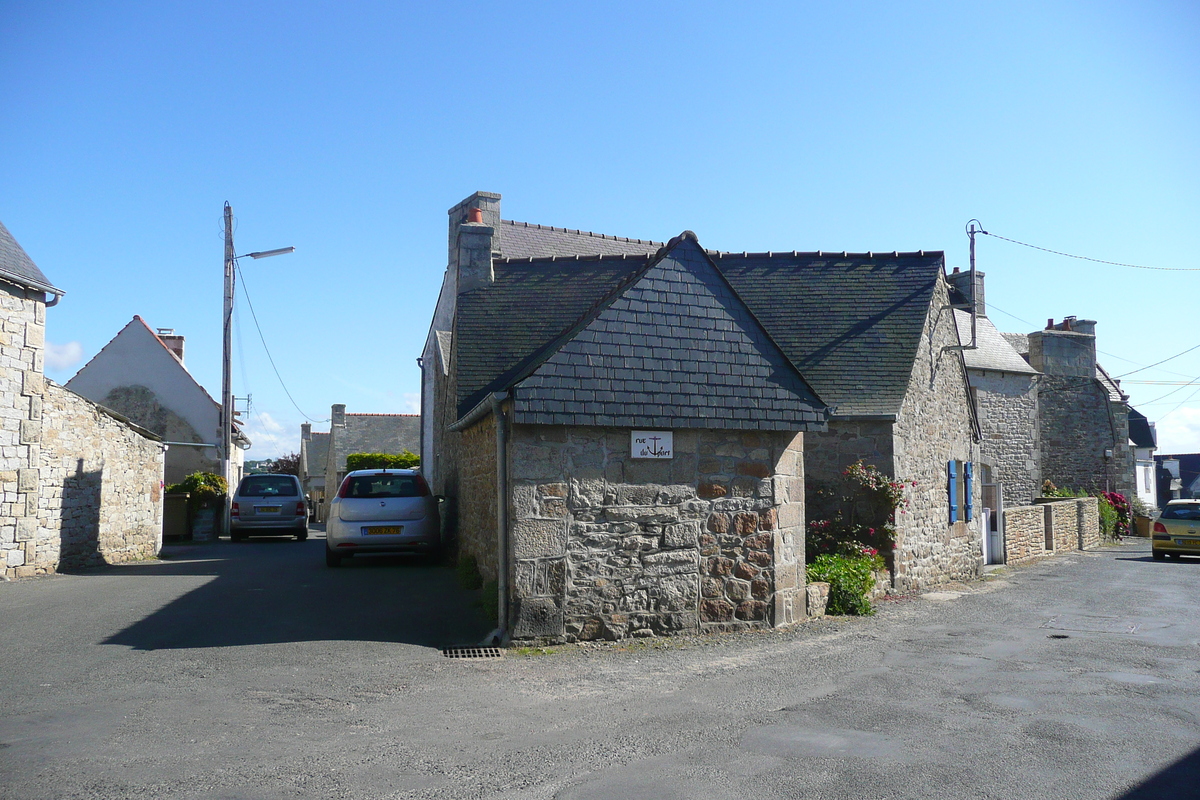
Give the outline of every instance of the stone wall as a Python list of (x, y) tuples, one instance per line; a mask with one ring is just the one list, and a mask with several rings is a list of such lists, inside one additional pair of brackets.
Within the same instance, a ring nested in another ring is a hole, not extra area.
[(497, 526), (497, 482), (496, 425), (494, 416), (489, 414), (477, 423), (461, 433), (448, 432), (447, 436), (456, 439), (455, 446), (457, 461), (455, 472), (457, 495), (454, 502), (456, 514), (456, 543), (460, 557), (473, 556), (485, 581), (496, 580), (498, 575)]
[(974, 520), (950, 523), (947, 465), (950, 460), (978, 462), (979, 452), (971, 415), (966, 373), (960, 351), (949, 349), (960, 344), (949, 301), (946, 282), (938, 280), (908, 388), (893, 430), (894, 474), (897, 479), (918, 481), (909, 491), (910, 506), (897, 517), (897, 538), (894, 554), (894, 586), (907, 592), (949, 581), (977, 576), (982, 566), (981, 495), (978, 473), (973, 483)]
[(518, 425), (513, 428), (509, 453), (511, 497), (509, 525), (514, 563), (511, 633), (518, 639), (580, 640), (786, 625), (805, 616), (804, 583), (803, 440), (801, 434), (674, 430), (674, 458), (657, 460), (630, 459), (630, 430), (622, 429)]
[(1051, 481), (1058, 487), (1094, 492), (1103, 491), (1112, 486), (1115, 474), (1111, 473), (1111, 460), (1105, 458), (1105, 450), (1114, 448), (1114, 429), (1109, 406), (1109, 396), (1099, 382), (1090, 377), (1043, 375), (1039, 391), (1039, 413), (1041, 421), (1041, 453), (1042, 477)]
[(42, 460), (38, 514), (37, 571), (121, 563), (155, 556), (161, 547), (164, 456), (163, 446), (95, 404), (47, 380), (42, 426), (41, 447)]
[(1045, 509), (1041, 506), (1028, 505), (1011, 507), (1004, 509), (1005, 563), (1009, 565), (1017, 565), (1039, 559), (1047, 555), (1045, 533)]
[(1039, 464), (1037, 386), (1033, 375), (976, 370), (970, 372), (981, 431), (981, 460), (992, 467), (994, 480), (1002, 484), (1005, 506), (1027, 505), (1041, 492), (1041, 484)]
[(1012, 565), (1027, 563), (1060, 552), (1094, 548), (1101, 544), (1097, 498), (1092, 497), (1057, 500), (1040, 504), (1006, 508), (1004, 512), (1005, 552), (1005, 564)]
[(880, 420), (851, 420), (834, 418), (829, 421), (827, 432), (809, 433), (805, 438), (804, 465), (806, 479), (811, 482), (830, 482), (836, 480), (848, 466), (860, 460), (891, 475), (894, 468), (892, 441), (892, 422)]

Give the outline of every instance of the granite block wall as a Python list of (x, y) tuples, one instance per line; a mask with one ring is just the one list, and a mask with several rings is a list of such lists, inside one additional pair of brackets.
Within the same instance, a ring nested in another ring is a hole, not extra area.
[(1008, 508), (1004, 511), (1005, 541), (1005, 563), (1011, 565), (1026, 563), (1060, 552), (1088, 549), (1101, 545), (1099, 525), (1098, 502), (1093, 496)]
[(1039, 390), (1039, 409), (1042, 429), (1040, 447), (1043, 479), (1048, 479), (1059, 487), (1095, 492), (1115, 487), (1117, 476), (1112, 459), (1105, 458), (1105, 449), (1114, 449), (1114, 424), (1110, 414), (1109, 395), (1093, 377), (1044, 375)]
[(8, 577), (21, 577), (35, 574), (38, 562), (38, 511), (41, 423), (44, 388), (42, 371), (45, 315), (44, 294), (0, 281), (0, 488), (4, 492), (0, 501), (0, 567)]
[(892, 441), (892, 422), (883, 420), (853, 420), (836, 418), (829, 421), (827, 432), (807, 433), (804, 453), (806, 478), (811, 481), (835, 481), (848, 466), (860, 460), (890, 474), (894, 468)]
[(787, 625), (805, 616), (804, 580), (803, 438), (800, 434), (675, 429), (673, 459), (645, 460), (631, 458), (629, 429), (516, 425), (509, 449), (511, 495), (509, 527), (514, 561), (512, 632), (514, 638), (570, 641)]

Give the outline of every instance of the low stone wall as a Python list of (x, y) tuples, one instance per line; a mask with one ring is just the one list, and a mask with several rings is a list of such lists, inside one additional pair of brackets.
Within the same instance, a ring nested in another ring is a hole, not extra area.
[(662, 460), (630, 459), (630, 433), (627, 429), (581, 428), (515, 425), (510, 446), (511, 503), (509, 527), (515, 567), (511, 629), (514, 637), (572, 641), (785, 625), (805, 617), (804, 564), (803, 448), (801, 435), (707, 430), (674, 430), (674, 457)]
[(1031, 506), (1018, 506), (1004, 509), (1005, 542), (1005, 562), (1010, 565), (1031, 562), (1057, 552), (1094, 548), (1101, 544), (1097, 498), (1088, 497), (1050, 501)]
[(93, 403), (47, 380), (42, 395), (40, 430), (31, 445), (39, 453), (40, 469), (20, 471), (16, 481), (37, 502), (26, 516), (17, 519), (15, 542), (4, 546), (6, 575), (14, 577), (51, 573), (59, 569), (126, 562), (155, 556), (161, 547), (163, 446), (131, 425)]

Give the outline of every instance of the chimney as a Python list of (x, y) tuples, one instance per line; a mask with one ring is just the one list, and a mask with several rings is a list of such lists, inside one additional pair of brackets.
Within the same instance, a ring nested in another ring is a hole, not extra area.
[(175, 334), (174, 329), (168, 328), (157, 328), (156, 335), (180, 362), (184, 364), (184, 336)]
[(303, 441), (312, 441), (312, 436), (311, 423), (306, 422), (301, 424), (301, 437)]
[(955, 266), (951, 274), (947, 276), (948, 283), (964, 295), (970, 303), (975, 304), (976, 313), (981, 316), (986, 316), (986, 310), (984, 288), (985, 273), (977, 269), (975, 272), (974, 293), (972, 291), (971, 274), (969, 270), (964, 272)]
[(493, 281), (492, 256), (500, 252), (500, 194), (486, 192), (476, 192), (449, 210), (449, 268), (455, 278), (457, 293), (470, 291)]
[(345, 426), (345, 404), (333, 404), (331, 407), (331, 426)]
[(1096, 321), (1068, 317), (1057, 325), (1051, 318), (1046, 329), (1029, 334), (1029, 361), (1031, 366), (1047, 375), (1058, 376), (1096, 378), (1096, 340), (1095, 331)]

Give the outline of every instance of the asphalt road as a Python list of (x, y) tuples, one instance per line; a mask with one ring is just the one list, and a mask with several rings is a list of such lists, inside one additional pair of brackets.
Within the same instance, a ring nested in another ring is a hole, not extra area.
[(171, 549), (161, 561), (0, 585), (0, 798), (384, 798), (388, 797), (645, 798), (1180, 798), (1200, 796), (1200, 615), (1194, 612), (1200, 560), (1154, 563), (1144, 542), (1058, 558), (948, 590), (884, 603), (874, 618), (817, 620), (788, 631), (565, 648), (486, 661), (447, 660), (438, 647), (476, 641), (490, 630), (473, 593), (459, 591), (450, 568), (395, 559), (325, 568), (319, 536), (303, 543), (282, 540)]

